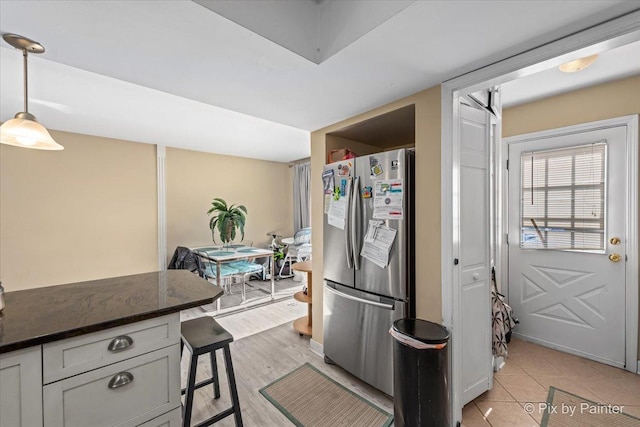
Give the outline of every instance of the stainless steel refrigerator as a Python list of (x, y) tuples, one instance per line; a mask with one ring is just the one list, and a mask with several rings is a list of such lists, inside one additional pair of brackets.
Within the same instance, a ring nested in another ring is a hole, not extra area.
[(412, 150), (401, 149), (342, 161), (326, 165), (323, 175), (325, 194), (325, 208), (323, 234), (324, 276), (323, 302), (324, 348), (325, 360), (336, 364), (388, 395), (393, 395), (393, 341), (388, 332), (394, 320), (415, 316), (414, 288), (415, 274), (414, 235), (414, 154)]

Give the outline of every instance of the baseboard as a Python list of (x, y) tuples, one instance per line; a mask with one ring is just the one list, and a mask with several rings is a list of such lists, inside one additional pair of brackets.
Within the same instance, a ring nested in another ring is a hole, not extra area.
[(640, 375), (640, 360), (638, 360), (637, 367), (637, 374)]
[(324, 358), (323, 347), (323, 345), (312, 339), (310, 339), (310, 343), (309, 346), (310, 350), (318, 355), (323, 358)]

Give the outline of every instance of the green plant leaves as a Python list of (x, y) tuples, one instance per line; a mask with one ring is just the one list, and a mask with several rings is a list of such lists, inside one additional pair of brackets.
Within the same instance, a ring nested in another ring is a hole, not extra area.
[(211, 208), (207, 212), (208, 216), (213, 214), (209, 221), (209, 226), (212, 231), (212, 237), (215, 243), (215, 236), (214, 231), (217, 227), (218, 232), (223, 243), (230, 242), (234, 240), (237, 234), (237, 230), (240, 229), (241, 240), (244, 240), (244, 232), (246, 221), (247, 208), (243, 205), (228, 205), (224, 199), (214, 197)]

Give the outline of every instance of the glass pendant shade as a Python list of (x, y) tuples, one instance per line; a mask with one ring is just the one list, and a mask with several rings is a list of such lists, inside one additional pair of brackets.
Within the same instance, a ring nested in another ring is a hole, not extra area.
[(44, 126), (38, 123), (34, 115), (28, 113), (28, 69), (27, 65), (29, 52), (39, 54), (45, 51), (44, 47), (37, 42), (16, 34), (6, 33), (1, 36), (6, 42), (15, 48), (21, 50), (23, 54), (24, 78), (24, 112), (17, 113), (13, 119), (7, 121), (0, 126), (0, 143), (19, 147), (44, 150), (64, 150), (63, 146), (55, 142)]
[(65, 148), (54, 141), (44, 126), (35, 121), (30, 119), (17, 117), (22, 113), (19, 113), (15, 118), (7, 121), (0, 126), (0, 143), (26, 148), (45, 150), (62, 150)]

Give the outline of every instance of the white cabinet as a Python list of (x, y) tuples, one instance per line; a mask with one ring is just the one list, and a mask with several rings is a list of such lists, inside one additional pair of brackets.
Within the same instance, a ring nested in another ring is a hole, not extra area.
[(171, 416), (164, 421), (159, 417), (173, 413), (175, 419), (175, 409), (180, 410), (180, 323), (179, 312), (164, 316), (53, 342), (43, 345), (43, 387), (44, 427), (107, 427), (111, 426), (132, 427), (157, 419), (159, 426), (171, 422)]
[(148, 353), (56, 382), (44, 386), (44, 425), (53, 427), (120, 426), (135, 426), (166, 413), (180, 406), (180, 381), (179, 370), (171, 367), (179, 367), (180, 351), (179, 344)]
[(90, 427), (113, 426), (177, 427), (181, 424), (180, 373), (180, 323), (179, 312), (164, 316), (103, 330), (0, 355), (0, 427)]
[(0, 354), (0, 427), (35, 427), (43, 425), (42, 408), (42, 370), (41, 347), (37, 346), (8, 353)]
[(95, 332), (49, 343), (43, 345), (43, 368), (44, 384), (46, 384), (124, 360), (178, 343), (180, 338), (179, 313), (169, 315)]

